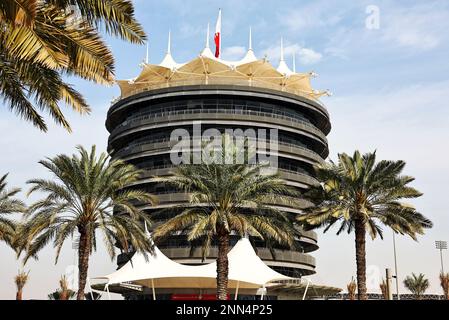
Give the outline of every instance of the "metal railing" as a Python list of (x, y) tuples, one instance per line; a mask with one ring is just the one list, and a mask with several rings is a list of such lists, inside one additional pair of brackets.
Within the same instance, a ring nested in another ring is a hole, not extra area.
[(143, 116), (134, 117), (126, 120), (119, 125), (114, 129), (115, 132), (119, 132), (129, 125), (138, 122), (146, 120), (155, 119), (163, 117), (167, 117), (180, 115), (201, 114), (221, 114), (242, 115), (257, 116), (262, 117), (266, 117), (284, 120), (303, 125), (311, 131), (319, 136), (324, 136), (323, 132), (309, 122), (296, 118), (288, 116), (273, 113), (258, 111), (247, 110), (217, 109), (192, 109), (194, 110), (189, 110), (169, 111), (153, 113)]
[[(171, 143), (175, 143), (177, 141), (173, 141), (167, 138), (161, 138), (159, 139), (153, 139), (145, 141), (141, 141), (127, 145), (126, 147), (119, 150), (114, 154), (114, 157), (120, 157), (128, 153), (128, 151), (142, 146), (148, 145), (152, 145), (160, 143), (167, 143), (167, 145), (161, 148), (171, 148)], [(301, 145), (296, 144), (289, 142), (282, 141), (278, 141), (278, 144), (284, 146), (292, 148), (296, 148), (301, 150), (312, 154), (317, 157), (322, 158), (318, 153), (308, 148)], [(264, 141), (267, 145), (268, 150), (270, 147), (268, 141)], [(143, 150), (139, 150), (138, 152)], [(259, 140), (255, 141), (256, 142)]]
[[(148, 167), (144, 167), (140, 169), (147, 171), (143, 174), (142, 178), (146, 178), (155, 176), (154, 174), (149, 171), (155, 170), (166, 169), (176, 169), (176, 166), (170, 163), (163, 163), (165, 164), (156, 165), (152, 165)], [(294, 174), (306, 178), (304, 179), (309, 179), (318, 183), (318, 180), (312, 176), (308, 174), (301, 172), (289, 169), (279, 168), (276, 169), (281, 173)]]
[[(273, 251), (267, 248), (256, 247), (257, 255), (263, 260), (267, 262), (283, 262), (309, 265), (314, 267), (316, 265), (316, 261), (314, 257), (308, 254), (297, 251), (291, 250), (273, 249)], [(169, 258), (184, 259), (196, 259), (202, 256), (201, 247), (197, 247), (192, 250), (191, 246), (164, 246), (160, 248)], [(218, 252), (218, 247), (213, 245), (209, 249), (208, 257), (213, 258), (217, 256)], [(275, 257), (271, 254), (274, 252)]]

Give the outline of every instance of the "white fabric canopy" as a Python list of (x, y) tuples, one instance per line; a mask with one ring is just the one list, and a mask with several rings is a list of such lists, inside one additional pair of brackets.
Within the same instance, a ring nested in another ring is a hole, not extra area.
[[(96, 279), (107, 279), (107, 285), (129, 282), (155, 288), (215, 288), (217, 272), (216, 269), (216, 262), (203, 265), (195, 266), (184, 265), (171, 260), (156, 247), (153, 255), (148, 255), (147, 259), (140, 253), (136, 253), (122, 268), (110, 274)], [(238, 288), (255, 289), (263, 287), (268, 283), (277, 280), (287, 280), (292, 279), (273, 270), (264, 263), (257, 255), (247, 238), (242, 238), (237, 243), (228, 253), (229, 268), (228, 279), (228, 288)]]
[[(329, 95), (329, 91), (314, 91), (310, 84), (311, 73), (297, 73), (289, 68), (284, 58), (284, 48), (281, 40), (281, 55), (279, 65), (276, 69), (266, 58), (257, 59), (252, 47), (251, 32), (250, 33), (248, 50), (242, 60), (230, 61), (216, 58), (209, 47), (209, 33), (208, 31), (206, 46), (196, 58), (184, 63), (179, 63), (175, 61), (171, 53), (171, 38), (169, 34), (167, 51), (162, 61), (158, 64), (151, 64), (147, 61), (141, 65), (142, 69), (139, 75), (133, 80), (116, 80), (121, 90), (121, 99), (143, 91), (176, 86), (207, 84), (223, 84), (252, 86), (284, 91), (316, 100), (323, 95)], [(299, 77), (304, 81), (298, 81)]]

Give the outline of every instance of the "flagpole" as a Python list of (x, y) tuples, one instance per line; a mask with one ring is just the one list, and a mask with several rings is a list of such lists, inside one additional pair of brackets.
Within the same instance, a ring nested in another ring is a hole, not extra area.
[(214, 37), (215, 47), (215, 58), (220, 59), (221, 55), (221, 47), (222, 47), (221, 43), (222, 39), (221, 30), (221, 24), (222, 16), (221, 9), (220, 7), (218, 14), (217, 23), (216, 21)]

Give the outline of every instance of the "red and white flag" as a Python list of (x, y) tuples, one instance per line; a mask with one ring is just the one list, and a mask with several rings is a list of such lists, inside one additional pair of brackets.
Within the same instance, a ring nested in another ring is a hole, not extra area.
[(218, 19), (217, 20), (215, 29), (214, 40), (216, 48), (215, 49), (215, 57), (218, 58), (220, 57), (221, 37), (221, 9), (219, 9)]

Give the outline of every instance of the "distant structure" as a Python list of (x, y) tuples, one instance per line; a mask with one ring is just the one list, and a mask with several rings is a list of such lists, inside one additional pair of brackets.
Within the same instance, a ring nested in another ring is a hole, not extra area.
[[(227, 129), (278, 129), (278, 173), (287, 183), (301, 191), (317, 183), (313, 173), (313, 166), (324, 161), (329, 152), (326, 136), (331, 130), (329, 115), (325, 107), (318, 99), (329, 92), (313, 90), (310, 81), (316, 75), (312, 72), (296, 72), (296, 65), (291, 71), (285, 60), (283, 43), (281, 39), (279, 65), (274, 68), (266, 58), (258, 59), (253, 51), (251, 30), (249, 34), (248, 50), (240, 61), (227, 61), (216, 57), (209, 46), (209, 29), (204, 48), (197, 57), (185, 63), (176, 63), (171, 52), (171, 36), (169, 32), (166, 54), (160, 64), (152, 64), (146, 59), (138, 76), (129, 80), (117, 80), (122, 95), (112, 103), (107, 116), (106, 127), (109, 132), (108, 149), (112, 159), (122, 159), (146, 171), (135, 187), (143, 188), (159, 197), (160, 203), (155, 207), (143, 206), (158, 224), (157, 212), (161, 209), (173, 208), (188, 204), (188, 195), (155, 183), (153, 177), (170, 175), (175, 168), (170, 159), (171, 142), (170, 136), (173, 129), (182, 128), (191, 133), (194, 122), (201, 122), (202, 130), (216, 128), (223, 132)], [(265, 242), (255, 238), (250, 238), (259, 256), (271, 268), (283, 274), (298, 278), (315, 273), (316, 261), (309, 253), (318, 249), (317, 233), (308, 231), (297, 239), (298, 250), (292, 250), (275, 245), (270, 251)], [(159, 244), (159, 248), (170, 258), (178, 262), (191, 265), (204, 263), (201, 258), (201, 247), (190, 243), (184, 234), (180, 233)], [(282, 211), (297, 215), (307, 203), (303, 201), (300, 207), (277, 205)], [(217, 248), (213, 243), (205, 263), (212, 261), (217, 256)], [(117, 263), (122, 266), (130, 256), (120, 255)], [(124, 293), (129, 298), (139, 298), (137, 294)], [(232, 237), (232, 244), (236, 243), (238, 237)]]

